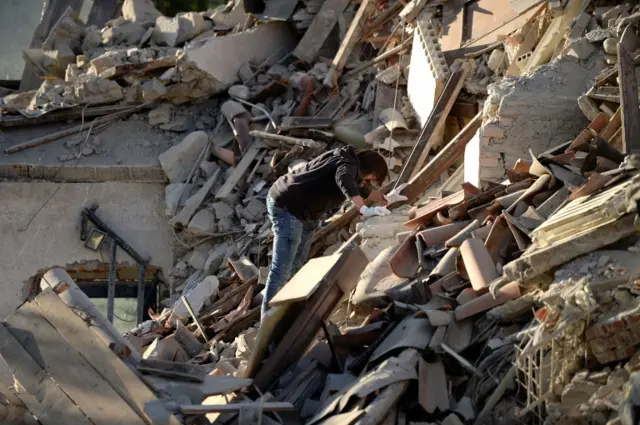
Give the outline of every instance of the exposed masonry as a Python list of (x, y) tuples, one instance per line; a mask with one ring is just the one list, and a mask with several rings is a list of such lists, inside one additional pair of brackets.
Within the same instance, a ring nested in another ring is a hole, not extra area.
[(444, 81), (449, 77), (450, 71), (440, 45), (437, 33), (431, 19), (432, 15), (426, 11), (422, 13), (417, 21), (416, 29), (414, 39), (414, 46), (421, 47), (424, 52), (429, 64), (430, 69), (433, 75), (436, 79)]
[[(475, 179), (499, 180), (506, 177), (506, 170), (512, 168), (518, 159), (529, 159), (529, 149), (538, 154), (574, 138), (588, 122), (575, 99), (586, 91), (590, 83), (604, 64), (601, 56), (595, 54), (587, 64), (570, 57), (565, 57), (539, 68), (532, 75), (516, 78), (506, 78), (502, 81), (488, 87), (489, 95), (485, 103), (483, 112), (484, 123), (479, 132), (479, 149), (475, 146), (475, 153), (465, 154), (465, 163), (470, 160), (469, 156), (477, 156), (474, 160), (479, 165)], [(465, 177), (470, 181), (474, 181), (465, 172)]]

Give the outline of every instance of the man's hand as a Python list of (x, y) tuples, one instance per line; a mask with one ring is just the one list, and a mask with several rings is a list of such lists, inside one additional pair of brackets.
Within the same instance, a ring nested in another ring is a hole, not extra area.
[(388, 203), (387, 199), (385, 199), (385, 196), (379, 191), (372, 191), (369, 195), (367, 199), (369, 201), (370, 201), (386, 206)]
[(378, 206), (376, 207), (368, 207), (363, 205), (359, 210), (360, 214), (364, 217), (381, 216), (386, 216), (391, 214), (391, 213), (387, 208)]

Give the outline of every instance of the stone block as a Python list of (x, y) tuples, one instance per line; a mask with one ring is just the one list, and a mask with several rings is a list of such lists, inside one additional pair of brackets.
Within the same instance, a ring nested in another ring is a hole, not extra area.
[(190, 221), (186, 229), (187, 232), (195, 235), (210, 234), (215, 232), (216, 226), (215, 219), (215, 215), (210, 211), (206, 209), (202, 209), (196, 213)]
[(581, 39), (572, 40), (569, 45), (565, 50), (565, 54), (569, 56), (577, 58), (579, 60), (585, 60), (589, 58), (596, 50), (594, 45), (584, 38), (579, 38)]
[(174, 47), (178, 46), (200, 34), (205, 29), (205, 23), (204, 18), (199, 14), (192, 11), (187, 13), (179, 14), (172, 18), (160, 16), (156, 19), (156, 25), (152, 37), (152, 41), (159, 45)]
[(190, 134), (186, 137), (178, 144), (172, 147), (168, 150), (160, 154), (158, 158), (162, 168), (171, 183), (181, 183), (185, 182), (191, 169), (208, 142), (208, 134), (202, 131), (197, 131)]
[(218, 37), (212, 37), (189, 46), (185, 51), (184, 60), (205, 73), (218, 83), (218, 93), (230, 87), (238, 78), (238, 71), (243, 63), (248, 62), (260, 63), (269, 58), (274, 63), (281, 59), (296, 46), (296, 40), (285, 23), (275, 22), (270, 22), (259, 25), (254, 30)]
[(152, 0), (125, 0), (122, 9), (122, 14), (124, 18), (130, 21), (142, 23), (147, 22), (155, 22), (157, 18), (161, 16), (161, 14), (155, 7)]

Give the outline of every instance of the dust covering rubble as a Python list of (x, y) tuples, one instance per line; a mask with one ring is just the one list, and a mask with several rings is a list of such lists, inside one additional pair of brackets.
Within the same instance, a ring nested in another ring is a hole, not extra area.
[[(640, 403), (640, 252), (638, 206), (640, 195), (640, 116), (637, 81), (639, 4), (592, 0), (479, 2), (499, 17), (488, 23), (456, 1), (266, 1), (264, 10), (247, 13), (237, 0), (211, 10), (165, 17), (147, 0), (125, 0), (121, 13), (102, 28), (85, 25), (69, 7), (39, 49), (25, 49), (25, 59), (44, 80), (38, 89), (10, 94), (2, 98), (0, 127), (85, 119), (92, 124), (6, 147), (6, 154), (56, 141), (72, 132), (94, 134), (125, 119), (147, 120), (150, 131), (180, 133), (181, 140), (157, 158), (167, 178), (164, 212), (175, 236), (175, 266), (163, 276), (163, 300), (151, 317), (121, 336), (62, 269), (52, 269), (42, 278), (42, 290), (3, 322), (0, 352), (14, 375), (11, 403), (1, 414), (26, 423), (36, 417), (43, 425), (65, 423), (287, 423), (359, 425), (398, 424), (635, 424)], [(387, 160), (391, 176), (383, 191), (399, 188), (408, 201), (392, 205), (393, 215), (362, 220), (352, 206), (346, 204), (316, 230), (308, 263), (275, 295), (269, 314), (260, 321), (260, 306), (271, 253), (272, 235), (264, 198), (275, 179), (326, 150), (345, 145), (379, 150)], [(86, 368), (85, 384), (100, 388), (88, 399), (74, 386), (82, 382), (56, 369), (53, 350), (36, 353), (42, 330), (25, 339), (22, 333), (39, 322)], [(87, 143), (68, 146), (70, 159), (82, 155)], [(60, 397), (68, 409), (49, 410), (52, 398)]]

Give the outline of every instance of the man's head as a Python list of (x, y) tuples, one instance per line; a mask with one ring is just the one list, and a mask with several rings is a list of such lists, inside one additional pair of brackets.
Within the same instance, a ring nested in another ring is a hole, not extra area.
[(383, 156), (372, 150), (362, 150), (357, 153), (357, 157), (359, 162), (359, 167), (363, 180), (368, 183), (377, 183), (377, 185), (381, 185), (387, 178), (389, 173), (387, 164)]

